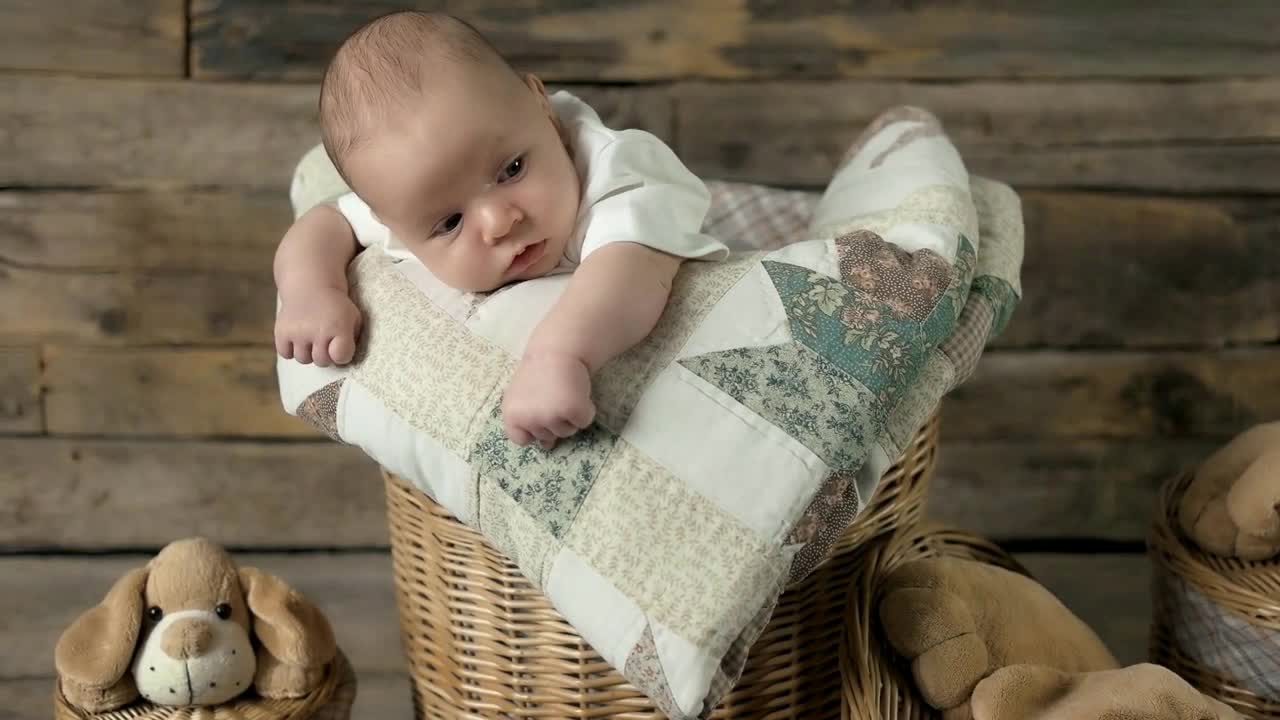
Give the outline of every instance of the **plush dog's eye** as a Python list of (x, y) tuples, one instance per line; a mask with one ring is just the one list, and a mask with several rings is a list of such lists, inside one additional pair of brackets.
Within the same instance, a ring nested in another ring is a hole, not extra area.
[(232, 609), (230, 605), (222, 602), (215, 607), (215, 612), (218, 617), (224, 620), (226, 620), (230, 618), (232, 614)]
[(152, 606), (147, 611), (147, 617), (153, 621), (159, 621), (163, 616), (163, 610), (157, 606)]

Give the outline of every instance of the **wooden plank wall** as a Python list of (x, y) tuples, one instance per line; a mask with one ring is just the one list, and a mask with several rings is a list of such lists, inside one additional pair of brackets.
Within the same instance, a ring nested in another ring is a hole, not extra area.
[[(1129, 661), (1142, 657), (1148, 614), (1143, 540), (1158, 484), (1247, 425), (1280, 416), (1280, 49), (1280, 6), (1271, 0), (1080, 3), (1068, 0), (885, 3), (827, 0), (421, 1), (416, 6), (465, 13), (520, 65), (593, 101), (609, 121), (655, 131), (703, 175), (817, 189), (860, 127), (887, 105), (910, 101), (939, 113), (974, 171), (1012, 182), (1023, 195), (1027, 230), (1026, 299), (974, 379), (946, 402), (942, 467), (931, 498), (932, 515), (1004, 541)], [(348, 30), (397, 4), (367, 0), (0, 0), (0, 414), (0, 716), (46, 718), (53, 641), (75, 614), (95, 603), (117, 575), (172, 538), (208, 534), (292, 580), (327, 608), (362, 677), (361, 717), (407, 717), (379, 484), (372, 465), (356, 451), (329, 443), (280, 411), (270, 351), (271, 253), (289, 218), (285, 188), (293, 163), (315, 140), (316, 82), (325, 60)]]

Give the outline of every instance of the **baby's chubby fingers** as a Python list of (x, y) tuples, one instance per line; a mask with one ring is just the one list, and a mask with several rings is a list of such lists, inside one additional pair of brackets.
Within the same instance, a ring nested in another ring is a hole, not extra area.
[(337, 365), (345, 365), (349, 363), (353, 360), (355, 352), (355, 341), (353, 336), (344, 335), (340, 335), (333, 338), (328, 345), (328, 354), (333, 363)]
[(329, 352), (329, 347), (332, 340), (327, 337), (318, 337), (312, 344), (312, 360), (314, 364), (320, 367), (328, 367), (331, 363)]
[(293, 349), (294, 359), (298, 362), (304, 364), (310, 364), (312, 361), (312, 349), (310, 340), (304, 340), (293, 343)]

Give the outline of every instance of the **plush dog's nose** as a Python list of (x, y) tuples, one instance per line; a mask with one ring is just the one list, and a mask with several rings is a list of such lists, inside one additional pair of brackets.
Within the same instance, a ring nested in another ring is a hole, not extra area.
[(175, 622), (165, 630), (164, 635), (161, 640), (161, 648), (166, 654), (175, 659), (183, 660), (202, 656), (210, 647), (213, 637), (213, 633), (207, 621), (197, 618), (183, 618)]

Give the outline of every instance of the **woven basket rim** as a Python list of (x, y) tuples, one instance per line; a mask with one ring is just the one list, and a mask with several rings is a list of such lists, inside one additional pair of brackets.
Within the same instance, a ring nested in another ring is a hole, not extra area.
[(843, 716), (847, 719), (891, 718), (895, 720), (936, 720), (943, 715), (924, 701), (914, 683), (910, 663), (891, 649), (878, 620), (878, 607), (885, 593), (884, 578), (897, 567), (916, 560), (945, 557), (980, 562), (1030, 577), (1028, 570), (997, 543), (973, 532), (947, 523), (924, 521), (876, 539), (860, 556), (848, 591), (851, 597), (846, 610), (839, 655)]
[(1194, 470), (1186, 470), (1164, 482), (1159, 494), (1148, 542), (1149, 553), (1158, 570), (1166, 571), (1187, 583), (1222, 607), (1252, 624), (1280, 630), (1280, 558), (1257, 561), (1218, 556), (1203, 549), (1183, 532), (1177, 517), (1179, 501), (1194, 477)]
[[(212, 720), (224, 717), (219, 710), (233, 710), (237, 713), (231, 717), (244, 717), (240, 712), (246, 709), (254, 713), (251, 717), (257, 720), (304, 720), (330, 700), (343, 679), (355, 672), (340, 648), (333, 660), (328, 663), (325, 676), (320, 685), (305, 697), (286, 699), (269, 699), (257, 695), (252, 688), (226, 703), (209, 707), (198, 707), (196, 712)], [(60, 678), (55, 678), (53, 692), (55, 720), (164, 720), (175, 717), (187, 717), (193, 715), (193, 706), (172, 707), (156, 705), (141, 699), (115, 710), (99, 713), (87, 713), (74, 706), (65, 698)]]

